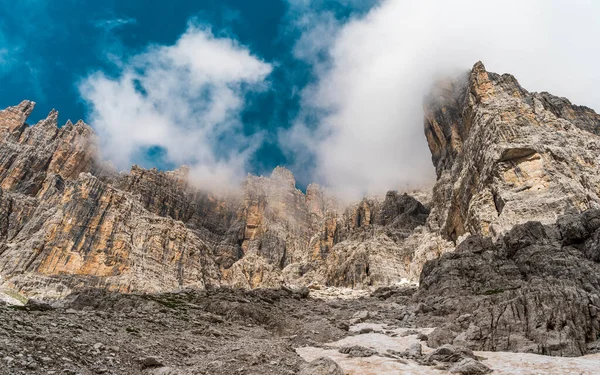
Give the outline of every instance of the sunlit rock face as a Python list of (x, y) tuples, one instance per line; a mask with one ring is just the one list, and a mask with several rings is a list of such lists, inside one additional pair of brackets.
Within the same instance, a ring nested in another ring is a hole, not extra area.
[(447, 343), (466, 346), (476, 350), (503, 350), (565, 356), (574, 356), (597, 351), (600, 334), (600, 266), (598, 254), (600, 229), (600, 158), (600, 116), (588, 108), (572, 105), (568, 100), (545, 93), (531, 93), (522, 88), (513, 76), (487, 72), (481, 63), (477, 63), (469, 74), (439, 83), (425, 101), (425, 130), (437, 174), (437, 181), (433, 191), (432, 211), (423, 232), (449, 241), (457, 246), (441, 256), (435, 250), (418, 248), (415, 255), (430, 259), (422, 268), (419, 291), (412, 299), (421, 306), (421, 324), (440, 327), (429, 336), (431, 345), (438, 346)]
[(600, 145), (600, 116), (589, 108), (572, 105), (568, 100), (545, 93), (531, 93), (521, 87), (513, 76), (487, 72), (482, 63), (477, 63), (470, 73), (453, 80), (442, 81), (425, 100), (425, 131), (438, 177), (434, 192), (434, 211), (430, 220), (436, 221), (443, 236), (454, 241), (467, 233), (497, 236), (519, 223), (535, 220), (551, 224), (560, 215), (570, 210), (580, 211), (600, 206), (600, 176), (598, 172)]
[(250, 288), (319, 283), (331, 285), (360, 287), (390, 283), (409, 277), (410, 251), (398, 251), (412, 230), (425, 222), (429, 210), (410, 196), (390, 192), (385, 199), (367, 199), (345, 208), (323, 188), (312, 183), (304, 193), (295, 187), (295, 178), (289, 170), (278, 166), (269, 177), (248, 176), (240, 194), (216, 195), (189, 184), (187, 167), (167, 172), (133, 166), (130, 172), (119, 174), (104, 166), (98, 156), (97, 140), (93, 130), (85, 123), (57, 125), (58, 112), (52, 111), (47, 118), (32, 126), (25, 123), (35, 104), (25, 101), (0, 112), (0, 273), (4, 284), (29, 295), (60, 297), (82, 288), (97, 287), (124, 292), (154, 292), (225, 285)]
[[(136, 178), (135, 174), (125, 177), (103, 172), (97, 162), (96, 138), (91, 128), (82, 122), (57, 127), (57, 112), (51, 112), (47, 118), (32, 126), (25, 125), (26, 117), (33, 108), (33, 102), (24, 102), (17, 107), (10, 108), (0, 113), (0, 128), (4, 131), (0, 148), (1, 228), (0, 270), (4, 282), (29, 294), (59, 297), (75, 289), (85, 287), (100, 287), (121, 291), (157, 291), (176, 288), (184, 285), (200, 287), (219, 283), (220, 275), (209, 245), (179, 221), (151, 213), (146, 207), (151, 208), (141, 189), (133, 194), (127, 191), (127, 178)], [(164, 194), (164, 205), (169, 206), (168, 194)]]

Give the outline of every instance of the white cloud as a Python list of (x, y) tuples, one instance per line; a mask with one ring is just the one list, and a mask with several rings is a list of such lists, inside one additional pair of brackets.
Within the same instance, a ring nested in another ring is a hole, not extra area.
[(318, 12), (310, 11), (300, 12), (295, 20), (295, 27), (303, 31), (300, 38), (296, 43), (293, 49), (293, 53), (296, 58), (313, 62), (320, 60), (320, 55), (326, 51), (334, 40), (336, 34), (340, 24), (333, 13), (326, 11), (322, 12)]
[[(324, 23), (305, 26), (306, 32), (296, 47), (300, 57), (311, 57), (309, 45), (325, 49), (329, 55), (325, 65), (315, 58), (317, 82), (303, 91), (303, 114), (328, 113), (318, 119), (316, 126), (305, 124), (301, 115), (291, 130), (281, 135), (282, 144), (302, 161), (311, 155), (317, 163), (312, 177), (330, 186), (345, 196), (355, 198), (366, 192), (377, 193), (403, 185), (424, 183), (433, 177), (433, 169), (423, 132), (422, 99), (436, 77), (470, 68), (475, 61), (482, 60), (490, 71), (514, 73), (526, 89), (544, 91), (567, 97), (577, 104), (600, 108), (600, 70), (596, 67), (600, 57), (600, 23), (596, 21), (600, 10), (600, 3), (589, 1), (532, 0), (528, 1), (428, 1), (386, 0), (363, 17), (353, 19), (332, 31), (332, 21), (327, 16)], [(317, 21), (324, 17), (312, 16)], [(331, 39), (326, 47), (322, 43)]]
[(250, 90), (259, 90), (265, 87), (264, 80), (271, 71), (271, 65), (250, 54), (248, 50), (231, 39), (217, 38), (208, 30), (192, 25), (173, 46), (155, 46), (123, 63), (121, 72), (115, 79), (100, 72), (90, 75), (80, 84), (80, 92), (91, 108), (91, 124), (99, 134), (102, 144), (103, 155), (121, 169), (127, 168), (138, 158), (141, 151), (153, 146), (159, 146), (166, 151), (165, 160), (176, 165), (187, 164), (191, 166), (191, 175), (202, 187), (213, 188), (238, 182), (244, 176), (246, 159), (259, 143), (260, 134), (248, 136), (243, 134), (240, 114), (244, 107), (244, 95)]

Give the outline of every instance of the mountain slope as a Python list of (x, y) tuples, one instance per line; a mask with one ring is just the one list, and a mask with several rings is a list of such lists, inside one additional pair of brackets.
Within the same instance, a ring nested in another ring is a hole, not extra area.
[(597, 350), (600, 342), (600, 297), (600, 173), (600, 116), (587, 108), (572, 105), (568, 100), (545, 93), (530, 93), (521, 87), (514, 77), (487, 72), (481, 63), (477, 63), (469, 74), (441, 84), (426, 101), (426, 132), (438, 176), (433, 196), (433, 210), (428, 219), (429, 227), (437, 225), (439, 235), (456, 243), (455, 250), (425, 264), (420, 279), (420, 288), (413, 300), (422, 304), (421, 324), (441, 326), (430, 338), (430, 345), (449, 343), (468, 346), (475, 350), (503, 350), (567, 356), (579, 355)]
[(316, 283), (356, 287), (392, 283), (408, 277), (409, 253), (396, 251), (410, 232), (425, 221), (429, 210), (410, 196), (390, 192), (385, 200), (366, 199), (345, 209), (317, 185), (310, 185), (306, 194), (295, 188), (295, 179), (287, 169), (278, 167), (270, 177), (247, 176), (242, 195), (215, 196), (189, 184), (185, 166), (171, 173), (144, 169), (134, 166), (128, 174), (118, 174), (99, 161), (94, 131), (82, 122), (57, 127), (57, 112), (53, 111), (47, 118), (32, 126), (25, 123), (34, 106), (33, 102), (25, 102), (0, 112), (0, 271), (5, 285), (29, 295), (51, 298), (61, 297), (81, 288), (98, 287), (121, 292), (157, 292), (225, 285), (247, 288)]

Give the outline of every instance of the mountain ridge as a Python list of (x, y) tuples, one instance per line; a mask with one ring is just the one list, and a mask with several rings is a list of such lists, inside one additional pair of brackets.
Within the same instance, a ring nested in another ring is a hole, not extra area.
[[(395, 270), (384, 264), (396, 256), (379, 256), (378, 263), (368, 264), (373, 251), (346, 249), (335, 255), (346, 257), (345, 271), (338, 270), (336, 262), (325, 262), (332, 248), (356, 230), (362, 231), (373, 222), (382, 227), (391, 223), (394, 214), (403, 216), (404, 204), (414, 212), (417, 221), (404, 223), (411, 228), (422, 223), (428, 210), (415, 200), (390, 192), (384, 201), (370, 198), (345, 208), (317, 184), (310, 184), (305, 194), (297, 189), (292, 172), (278, 166), (269, 177), (249, 175), (244, 182), (242, 195), (218, 196), (197, 188), (188, 180), (188, 170), (185, 166), (173, 171), (147, 170), (134, 165), (128, 173), (120, 174), (104, 166), (98, 156), (97, 139), (92, 129), (83, 122), (58, 127), (56, 110), (32, 127), (25, 122), (34, 107), (33, 102), (25, 102), (0, 112), (0, 124), (5, 129), (1, 152), (0, 182), (8, 208), (4, 213), (6, 227), (0, 265), (7, 286), (36, 297), (53, 298), (64, 296), (81, 287), (99, 287), (122, 292), (157, 292), (188, 287), (203, 288), (209, 286), (230, 285), (243, 288), (276, 287), (286, 284), (318, 282), (326, 284), (357, 287), (393, 282), (409, 277), (404, 270)], [(386, 245), (388, 251), (396, 245), (390, 240)], [(385, 211), (381, 219), (377, 216), (381, 208)]]
[(471, 234), (498, 239), (515, 225), (534, 220), (551, 225), (564, 213), (598, 207), (600, 181), (597, 176), (598, 164), (593, 155), (600, 149), (600, 117), (591, 110), (546, 93), (531, 93), (522, 88), (513, 76), (489, 73), (479, 61), (468, 74), (440, 81), (424, 101), (424, 129), (438, 178), (429, 199), (422, 203), (412, 197), (392, 191), (380, 199), (368, 198), (345, 206), (318, 184), (309, 185), (304, 193), (296, 188), (292, 172), (277, 166), (269, 177), (248, 175), (240, 196), (221, 197), (199, 190), (188, 181), (185, 167), (170, 172), (133, 166), (128, 174), (119, 174), (102, 164), (93, 130), (81, 121), (58, 128), (56, 110), (32, 127), (25, 123), (35, 103), (27, 101), (0, 112), (0, 186), (2, 194), (0, 269), (5, 285), (28, 295), (44, 298), (59, 298), (82, 288), (97, 287), (123, 292), (160, 292), (214, 286), (230, 286), (244, 288), (320, 285), (360, 288), (418, 280), (425, 263), (453, 250)]
[[(251, 364), (256, 372), (295, 373), (303, 366), (298, 354), (326, 353), (343, 367), (356, 356), (370, 356), (380, 364), (414, 368), (467, 372), (462, 366), (484, 373), (503, 367), (486, 359), (487, 353), (534, 358), (534, 354), (569, 357), (600, 353), (600, 140), (600, 116), (586, 107), (573, 106), (567, 99), (525, 90), (512, 75), (490, 73), (478, 62), (470, 72), (438, 82), (424, 102), (424, 129), (437, 177), (431, 193), (404, 194), (391, 190), (383, 197), (368, 197), (350, 204), (341, 203), (322, 186), (309, 185), (304, 193), (296, 188), (292, 172), (278, 166), (270, 176), (248, 176), (238, 196), (219, 196), (200, 191), (188, 182), (186, 167), (167, 172), (133, 166), (128, 174), (119, 174), (99, 162), (92, 129), (81, 122), (57, 128), (55, 111), (31, 128), (24, 124), (31, 102), (0, 112), (0, 276), (9, 301), (22, 304), (22, 294), (31, 298), (5, 330), (18, 339), (8, 341), (11, 353), (40, 346), (22, 326), (57, 320), (68, 325), (55, 329), (45, 324), (36, 328), (73, 350), (72, 363), (41, 366), (90, 368), (89, 347), (100, 353), (105, 342), (117, 340), (145, 352), (158, 331), (179, 345), (154, 345), (152, 352), (165, 354), (165, 361), (151, 356), (139, 364), (135, 353), (124, 351), (117, 355), (131, 372), (172, 371), (230, 373), (255, 354), (267, 358), (286, 358), (286, 366), (256, 359)], [(180, 352), (179, 347), (201, 342), (212, 343), (183, 365), (191, 350)], [(395, 346), (413, 342), (408, 350), (379, 352), (392, 338)], [(350, 331), (360, 345), (330, 349), (349, 339)], [(363, 347), (361, 340), (376, 337), (377, 350)], [(540, 372), (519, 359), (518, 370)], [(26, 367), (36, 359), (11, 363), (12, 368)], [(14, 307), (0, 305), (0, 313), (10, 317)], [(81, 318), (93, 326), (70, 329)], [(210, 365), (217, 362), (228, 364), (215, 371)], [(332, 360), (324, 364), (343, 372)], [(543, 366), (559, 362), (543, 358)], [(52, 347), (46, 351), (61, 359)], [(112, 327), (104, 332), (93, 327)]]

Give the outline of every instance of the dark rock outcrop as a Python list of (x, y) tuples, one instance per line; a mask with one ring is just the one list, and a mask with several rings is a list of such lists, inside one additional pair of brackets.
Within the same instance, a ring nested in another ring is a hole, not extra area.
[(458, 246), (456, 252), (445, 254), (440, 258), (426, 264), (421, 275), (420, 288), (414, 299), (431, 307), (432, 311), (423, 315), (422, 321), (439, 323), (447, 333), (448, 341), (468, 346), (474, 350), (522, 351), (552, 355), (570, 356), (586, 354), (589, 345), (600, 338), (600, 263), (588, 254), (589, 245), (600, 233), (600, 226), (596, 219), (600, 210), (588, 210), (581, 214), (569, 214), (560, 217), (555, 225), (549, 225), (533, 222), (517, 225), (495, 242), (478, 236), (469, 237)]

